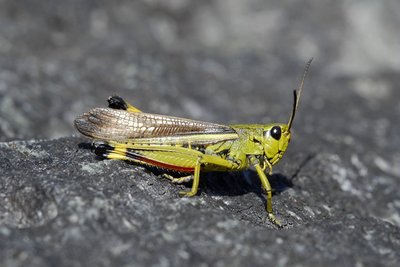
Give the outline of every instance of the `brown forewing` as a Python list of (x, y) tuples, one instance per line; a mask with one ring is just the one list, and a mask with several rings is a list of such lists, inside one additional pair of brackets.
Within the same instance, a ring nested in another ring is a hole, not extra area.
[(128, 112), (124, 110), (119, 110), (108, 108), (95, 108), (83, 114), (75, 119), (74, 123), (79, 132), (89, 137), (106, 140), (127, 140), (141, 138), (165, 137), (178, 136), (213, 134), (228, 134), (231, 136), (236, 133), (232, 128), (228, 126), (176, 117), (153, 114), (137, 112)]

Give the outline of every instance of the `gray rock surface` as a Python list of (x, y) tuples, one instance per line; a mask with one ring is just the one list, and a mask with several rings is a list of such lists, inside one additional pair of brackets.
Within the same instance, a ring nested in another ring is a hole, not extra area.
[[(400, 37), (398, 33), (400, 5), (396, 0), (372, 1), (231, 1), (191, 1), (185, 0), (161, 1), (20, 1), (2, 0), (0, 6), (0, 155), (0, 266), (189, 266), (374, 266), (397, 266), (400, 261), (400, 127), (398, 121), (400, 113), (400, 60)], [(207, 173), (202, 175), (199, 196), (189, 199), (180, 199), (177, 192), (191, 185), (173, 185), (156, 172), (124, 162), (99, 160), (90, 150), (87, 139), (78, 136), (72, 125), (73, 118), (92, 107), (105, 106), (108, 95), (118, 93), (144, 111), (192, 118), (221, 123), (262, 123), (287, 121), (292, 103), (291, 89), (296, 88), (305, 62), (311, 56), (315, 57), (294, 125), (292, 142), (284, 158), (275, 169), (271, 181), (275, 192), (273, 202), (278, 218), (286, 224), (285, 229), (277, 229), (265, 219), (264, 200), (256, 174), (252, 170), (238, 173)]]

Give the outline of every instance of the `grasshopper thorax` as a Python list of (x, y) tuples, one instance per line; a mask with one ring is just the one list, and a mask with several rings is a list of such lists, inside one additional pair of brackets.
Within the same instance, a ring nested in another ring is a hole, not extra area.
[(283, 156), (287, 148), (290, 141), (291, 135), (289, 128), (286, 124), (271, 124), (264, 128), (263, 137), (263, 146), (265, 158), (266, 162), (267, 161), (272, 165), (276, 164)]

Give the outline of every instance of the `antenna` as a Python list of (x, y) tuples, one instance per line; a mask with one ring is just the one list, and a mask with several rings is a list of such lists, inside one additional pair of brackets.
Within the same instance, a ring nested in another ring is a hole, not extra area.
[(309, 68), (313, 59), (314, 58), (310, 58), (305, 67), (300, 84), (298, 91), (296, 90), (293, 91), (294, 97), (294, 102), (292, 111), (291, 115), (289, 119), (288, 126), (288, 131), (290, 130), (296, 113), (299, 104), (299, 100), (301, 96), (302, 91), (304, 84), (305, 79), (309, 70)]

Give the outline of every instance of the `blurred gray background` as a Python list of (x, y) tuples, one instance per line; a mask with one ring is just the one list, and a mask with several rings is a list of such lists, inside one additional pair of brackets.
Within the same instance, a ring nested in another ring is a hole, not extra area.
[[(0, 240), (0, 262), (5, 265), (22, 266), (33, 258), (32, 265), (107, 266), (126, 265), (182, 266), (191, 263), (203, 266), (284, 265), (313, 266), (396, 266), (400, 260), (400, 120), (400, 0), (305, 0), (301, 1), (215, 0), (198, 1), (180, 0), (103, 1), (0, 0), (0, 170), (6, 174), (0, 180)], [(310, 57), (314, 58), (293, 127), (292, 143), (271, 179), (275, 192), (273, 200), (278, 217), (289, 224), (288, 229), (277, 231), (265, 220), (257, 178), (250, 172), (235, 174), (203, 175), (200, 196), (189, 200), (177, 199), (177, 192), (185, 186), (177, 187), (143, 169), (121, 162), (99, 161), (87, 150), (77, 146), (84, 141), (73, 127), (74, 117), (94, 107), (105, 106), (108, 95), (118, 94), (145, 112), (165, 114), (221, 123), (256, 123), (287, 122), (292, 105), (292, 90), (297, 87), (305, 64)]]
[[(400, 113), (396, 86), (400, 69), (400, 4), (398, 0), (326, 1), (315, 0), (303, 1), (221, 0), (217, 1), (161, 0), (126, 1), (14, 1), (0, 0), (0, 140), (43, 138), (55, 138), (75, 133), (72, 122), (76, 116), (92, 107), (104, 105), (107, 96), (118, 93), (146, 112), (169, 114), (224, 123), (286, 121), (292, 104), (291, 90), (297, 87), (304, 63), (313, 56), (312, 73), (308, 79), (304, 97), (296, 128), (321, 127), (336, 120), (340, 127), (355, 127), (369, 135), (377, 124), (386, 135), (391, 122), (384, 117), (386, 113)], [(320, 121), (305, 121), (306, 113), (318, 113), (322, 117)], [(363, 117), (380, 117), (371, 125), (364, 125)], [(359, 114), (362, 109), (367, 113)]]

